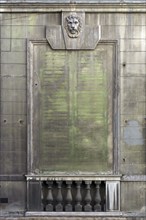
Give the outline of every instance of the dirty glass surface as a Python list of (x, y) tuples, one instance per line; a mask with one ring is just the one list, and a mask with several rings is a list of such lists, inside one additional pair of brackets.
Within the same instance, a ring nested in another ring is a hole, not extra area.
[(113, 49), (112, 45), (98, 45), (94, 51), (59, 51), (51, 50), (48, 45), (40, 45), (35, 47), (34, 52), (34, 73), (39, 83), (38, 90), (38, 95), (39, 109), (38, 114), (39, 128), (39, 133), (37, 137), (39, 144), (39, 170), (45, 173), (50, 171), (89, 172), (95, 172), (99, 173), (112, 171), (112, 151), (113, 147), (112, 138), (112, 98), (113, 76)]

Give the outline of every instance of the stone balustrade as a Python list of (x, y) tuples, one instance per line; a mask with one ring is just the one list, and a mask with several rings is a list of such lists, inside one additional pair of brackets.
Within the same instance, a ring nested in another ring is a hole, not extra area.
[(42, 185), (42, 199), (43, 211), (47, 211), (50, 212), (54, 211), (59, 212), (91, 212), (95, 211), (98, 212), (105, 211), (105, 182), (103, 181), (93, 181), (87, 180), (85, 181), (43, 181), (41, 185)]
[(56, 176), (46, 175), (27, 175), (27, 198), (28, 202), (27, 213), (35, 212), (54, 213), (66, 212), (71, 213), (78, 212), (111, 212), (120, 211), (120, 176), (116, 175), (102, 176), (93, 175), (87, 176), (89, 175), (75, 176), (67, 175), (62, 176), (60, 175)]

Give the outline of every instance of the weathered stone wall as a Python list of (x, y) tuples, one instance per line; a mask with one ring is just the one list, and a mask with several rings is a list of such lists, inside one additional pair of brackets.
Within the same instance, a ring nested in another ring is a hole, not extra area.
[[(121, 211), (126, 212), (133, 212), (144, 213), (146, 204), (146, 186), (145, 182), (146, 160), (146, 71), (146, 14), (133, 12), (133, 13), (92, 12), (86, 11), (86, 24), (91, 26), (96, 24), (101, 26), (101, 39), (106, 41), (113, 40), (118, 40), (116, 65), (118, 70), (118, 75), (119, 89), (118, 87), (119, 99), (118, 107), (120, 112), (119, 119), (119, 128), (118, 150), (117, 154), (119, 163), (119, 173), (128, 176), (130, 179), (123, 178), (121, 185)], [(61, 21), (61, 14), (57, 9), (52, 13), (48, 12), (39, 13), (41, 12), (29, 13), (25, 12), (13, 13), (8, 12), (0, 14), (1, 59), (1, 134), (0, 157), (0, 198), (8, 198), (8, 202), (0, 203), (0, 217), (8, 213), (8, 215), (18, 214), (23, 215), (26, 209), (26, 184), (24, 176), (27, 172), (27, 87), (26, 83), (27, 77), (27, 61), (26, 57), (27, 43), (27, 39), (42, 39), (46, 38), (46, 26), (51, 25), (60, 25)], [(125, 220), (126, 218), (116, 218), (114, 219)], [(128, 217), (128, 220), (137, 219)], [(145, 220), (141, 216), (140, 220)], [(31, 219), (38, 219), (36, 218), (28, 218)], [(95, 218), (99, 220), (102, 218)]]

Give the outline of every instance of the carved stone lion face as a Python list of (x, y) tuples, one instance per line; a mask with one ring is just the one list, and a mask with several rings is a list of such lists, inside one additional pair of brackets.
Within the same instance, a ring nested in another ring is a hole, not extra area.
[(77, 38), (79, 35), (81, 28), (81, 20), (78, 16), (74, 15), (69, 15), (69, 16), (65, 18), (65, 26), (68, 36), (72, 38)]

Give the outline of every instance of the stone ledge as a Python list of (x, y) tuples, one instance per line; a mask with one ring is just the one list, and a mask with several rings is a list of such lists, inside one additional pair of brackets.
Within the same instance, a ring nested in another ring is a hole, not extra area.
[(133, 1), (129, 0), (101, 0), (103, 1), (99, 0), (1, 0), (1, 3), (21, 3), (19, 4), (24, 3), (35, 3), (33, 4), (38, 3), (54, 3), (58, 4), (58, 3), (62, 4), (66, 3), (74, 5), (75, 4), (83, 4), (87, 3), (92, 4), (96, 3), (101, 4), (120, 4), (121, 6), (125, 4), (137, 4), (144, 3), (142, 4), (146, 3), (145, 0), (131, 0)]
[(14, 212), (15, 213), (11, 213), (11, 217), (10, 218), (10, 213), (6, 212), (8, 213), (3, 213), (3, 217), (1, 214), (0, 219), (1, 220), (86, 220), (84, 219), (89, 220), (146, 220), (146, 213), (134, 212), (97, 212), (86, 212), (82, 213), (78, 212), (74, 213), (66, 212), (57, 213), (55, 211), (54, 213), (50, 212), (51, 213), (45, 212), (28, 212), (19, 214)]
[(46, 217), (40, 216), (42, 217), (38, 216), (40, 217), (0, 217), (0, 220), (70, 220), (68, 219), (73, 220), (86, 220), (84, 219), (89, 220), (145, 220), (145, 217), (139, 217), (141, 218), (137, 217), (105, 217), (107, 216), (101, 217), (90, 217), (86, 216), (82, 217), (68, 217), (70, 218), (62, 216), (58, 217)]
[(67, 181), (68, 180), (77, 181), (81, 180), (86, 181), (84, 180), (100, 181), (120, 181), (121, 175), (97, 175), (93, 174), (81, 175), (83, 174), (79, 175), (70, 175), (72, 174), (68, 175), (63, 174), (61, 175), (57, 174), (59, 175), (55, 174), (57, 175), (49, 174), (51, 175), (26, 175), (26, 179), (29, 180), (44, 181), (51, 180), (55, 181), (55, 180), (59, 181), (60, 180), (64, 181), (63, 180)]
[(84, 12), (99, 12), (103, 13), (104, 12), (114, 12), (118, 13), (122, 12), (124, 13), (128, 12), (132, 13), (137, 12), (146, 12), (146, 4), (145, 0), (137, 1), (119, 1), (121, 0), (113, 1), (108, 0), (104, 1), (94, 0), (90, 1), (86, 0), (80, 1), (82, 0), (71, 1), (73, 0), (56, 1), (57, 0), (49, 1), (45, 0), (39, 1), (41, 0), (27, 1), (20, 0), (22, 1), (14, 0), (9, 1), (5, 0), (1, 0), (0, 3), (0, 13), (7, 12), (56, 12), (69, 11), (73, 10), (80, 11), (84, 10)]
[(112, 219), (116, 218), (128, 218), (133, 217), (131, 218), (137, 217), (141, 218), (145, 217), (145, 213), (135, 212), (119, 212), (114, 211), (112, 212), (26, 212), (25, 215), (27, 217), (47, 217), (51, 220), (53, 220), (50, 218), (56, 218), (54, 219), (58, 220), (58, 218), (62, 218), (63, 216), (63, 220), (67, 220), (67, 217), (72, 218), (74, 220), (82, 219), (86, 217), (87, 217), (92, 220), (94, 218), (98, 219), (97, 220), (101, 218), (105, 218), (110, 220), (112, 217)]

